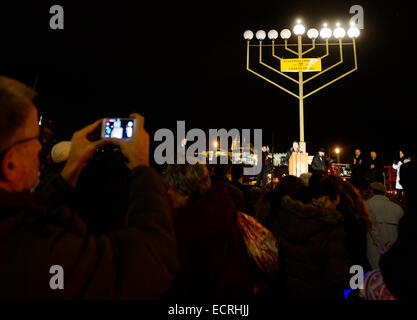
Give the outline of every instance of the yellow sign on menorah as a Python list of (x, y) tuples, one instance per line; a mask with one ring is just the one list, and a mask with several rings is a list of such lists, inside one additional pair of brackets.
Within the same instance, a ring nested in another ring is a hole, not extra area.
[(321, 59), (319, 58), (303, 58), (299, 59), (281, 59), (281, 72), (295, 72), (322, 71), (321, 63)]

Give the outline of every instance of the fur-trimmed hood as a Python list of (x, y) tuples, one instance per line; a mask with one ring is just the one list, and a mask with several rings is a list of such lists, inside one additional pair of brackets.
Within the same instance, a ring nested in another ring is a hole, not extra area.
[(333, 227), (342, 222), (343, 217), (342, 214), (335, 210), (327, 209), (314, 204), (305, 204), (300, 201), (294, 200), (287, 196), (284, 196), (281, 202), (281, 208), (277, 215), (276, 226), (281, 234), (283, 236), (289, 240), (295, 242), (302, 242), (322, 231)]
[(277, 238), (280, 252), (280, 260), (282, 283), (284, 284), (283, 293), (286, 299), (309, 300), (343, 300), (343, 289), (347, 287), (350, 279), (349, 269), (352, 264), (350, 260), (345, 240), (345, 235), (341, 213), (320, 207), (319, 203), (307, 204), (284, 197), (279, 208), (271, 230)]

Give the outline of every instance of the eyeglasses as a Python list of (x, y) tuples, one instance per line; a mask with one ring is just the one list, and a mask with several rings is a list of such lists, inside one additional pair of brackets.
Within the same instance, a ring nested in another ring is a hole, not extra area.
[(3, 157), (9, 150), (17, 145), (30, 141), (34, 140), (38, 140), (39, 139), (39, 135), (37, 135), (37, 136), (29, 138), (22, 139), (15, 142), (7, 148), (2, 151), (0, 151), (0, 162)]

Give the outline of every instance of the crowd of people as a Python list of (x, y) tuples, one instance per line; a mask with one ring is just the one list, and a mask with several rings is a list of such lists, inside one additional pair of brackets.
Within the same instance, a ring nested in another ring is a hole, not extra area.
[[(264, 190), (243, 183), (243, 165), (221, 164), (178, 164), (168, 165), (160, 173), (149, 166), (149, 136), (145, 129), (145, 120), (140, 114), (132, 114), (137, 124), (131, 139), (124, 141), (113, 139), (89, 139), (102, 121), (97, 121), (74, 133), (71, 140), (56, 144), (47, 155), (54, 165), (39, 171), (41, 146), (37, 109), (32, 102), (36, 92), (16, 80), (0, 76), (0, 284), (0, 299), (151, 299), (191, 301), (208, 301), (216, 299), (243, 299), (252, 301), (287, 300), (346, 300), (345, 290), (350, 288), (351, 266), (360, 266), (365, 273), (364, 286), (351, 291), (347, 298), (354, 300), (386, 299), (411, 300), (417, 298), (416, 214), (416, 166), (412, 159), (395, 163), (400, 172), (398, 182), (404, 195), (397, 203), (385, 197), (385, 186), (376, 177), (365, 190), (337, 176), (318, 170), (300, 177), (284, 175), (274, 184)], [(65, 271), (65, 289), (51, 289), (51, 267), (57, 265)], [(358, 152), (353, 160), (354, 165), (360, 166), (362, 161)], [(262, 159), (268, 165), (268, 156)]]
[[(376, 182), (386, 183), (387, 179), (384, 169), (384, 161), (382, 156), (373, 149), (369, 152), (369, 156), (364, 155), (360, 148), (356, 148), (348, 164), (351, 172), (350, 177), (350, 181), (357, 189), (366, 189), (371, 183)], [(333, 162), (326, 153), (326, 148), (320, 147), (313, 157), (308, 170), (312, 173), (326, 174), (330, 169)], [(403, 196), (402, 187), (399, 181), (399, 174), (401, 165), (405, 163), (410, 162), (413, 156), (403, 148), (398, 151), (398, 157), (391, 166), (396, 171), (396, 179), (395, 186), (397, 199), (401, 200)], [(258, 175), (257, 186), (261, 186), (266, 187), (267, 183), (266, 174), (273, 171), (272, 157), (266, 145), (262, 149), (262, 172)], [(285, 160), (285, 166), (288, 168), (291, 154), (301, 152), (298, 141), (294, 141), (290, 150), (286, 153)]]

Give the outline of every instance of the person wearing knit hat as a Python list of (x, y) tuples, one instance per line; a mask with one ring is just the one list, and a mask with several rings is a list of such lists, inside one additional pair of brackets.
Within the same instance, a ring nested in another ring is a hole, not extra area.
[(380, 182), (374, 182), (370, 184), (371, 189), (374, 191), (374, 194), (378, 194), (385, 195), (386, 191), (386, 188), (384, 184)]
[(51, 157), (53, 162), (57, 164), (61, 163), (66, 162), (69, 156), (70, 151), (71, 147), (71, 141), (63, 141), (54, 145), (54, 146), (51, 151)]
[(380, 182), (374, 182), (369, 185), (373, 192), (373, 196), (365, 202), (373, 223), (373, 229), (368, 233), (367, 246), (367, 254), (369, 263), (373, 269), (380, 269), (379, 263), (381, 255), (385, 253), (392, 244), (397, 240), (398, 234), (398, 224), (404, 213), (403, 209), (397, 204), (389, 199), (385, 196), (386, 188), (384, 184)]

